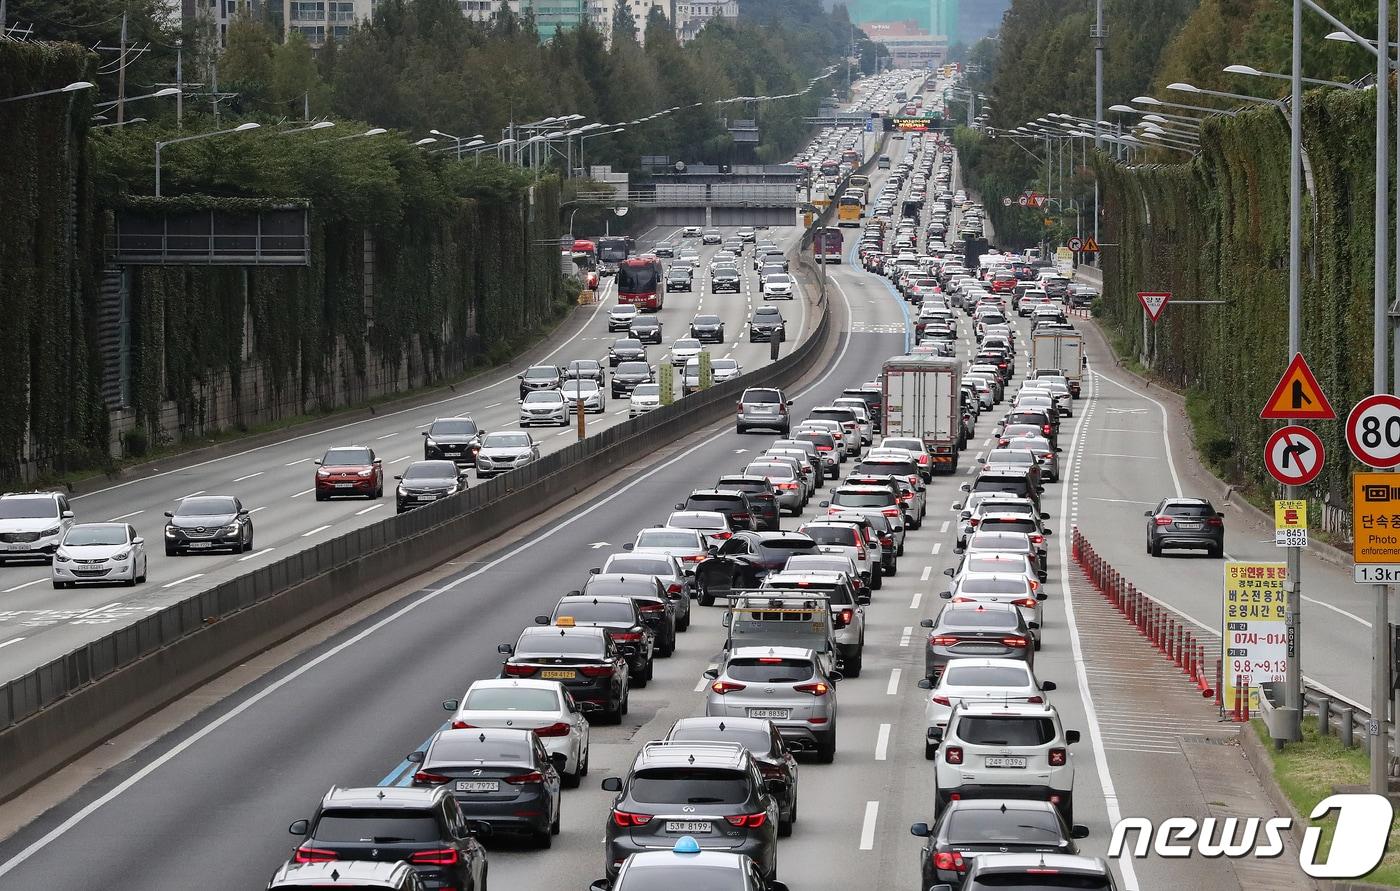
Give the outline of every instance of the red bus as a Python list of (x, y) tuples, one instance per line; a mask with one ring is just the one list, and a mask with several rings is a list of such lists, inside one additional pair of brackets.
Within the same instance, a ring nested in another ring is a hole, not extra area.
[(640, 310), (660, 311), (664, 304), (664, 271), (660, 260), (653, 255), (647, 254), (624, 259), (618, 264), (616, 276), (619, 303), (636, 305)]
[(813, 244), (814, 259), (821, 263), (842, 263), (844, 236), (840, 229), (836, 227), (824, 227), (819, 229), (814, 233)]

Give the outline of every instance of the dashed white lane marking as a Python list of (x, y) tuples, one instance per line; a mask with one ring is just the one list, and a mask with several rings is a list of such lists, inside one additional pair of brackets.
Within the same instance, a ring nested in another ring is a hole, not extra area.
[(165, 584), (161, 586), (164, 590), (194, 580), (203, 576), (203, 573), (196, 573), (191, 575)]
[(863, 851), (873, 850), (876, 824), (879, 806), (879, 801), (868, 801), (866, 804), (859, 845), (859, 849)]
[(382, 508), (384, 504), (377, 504), (360, 510), (355, 513), (356, 516), (360, 516)]
[(413, 457), (412, 455), (405, 455), (400, 457), (392, 459), (385, 463), (390, 464), (390, 465), (406, 461)]
[(910, 604), (910, 608), (915, 610), (919, 609), (923, 593), (921, 592), (915, 592), (912, 596)]
[(249, 515), (254, 514), (260, 511), (267, 509), (267, 505), (263, 505), (249, 510)]
[(137, 510), (132, 512), (111, 518), (108, 522), (116, 522), (136, 516), (143, 513), (143, 510)]
[[(181, 498), (189, 498), (197, 496), (203, 494), (207, 490), (200, 490), (187, 494)], [(175, 500), (181, 500), (180, 498)]]
[(307, 457), (299, 459), (284, 464), (284, 466), (289, 467), (308, 462), (314, 460), (310, 457)]
[(940, 553), (942, 547), (942, 543), (937, 542), (932, 545), (931, 552), (934, 556)]
[(950, 525), (950, 521), (945, 520), (941, 524), (939, 529), (940, 533), (946, 533), (949, 529)]
[(291, 498), (296, 498), (301, 496), (315, 491), (315, 487), (311, 487), (313, 488), (306, 489), (292, 495)]
[(40, 578), (4, 589), (3, 593), (9, 593), (38, 584), (48, 579)]
[(238, 558), (238, 562), (245, 562), (260, 557), (270, 552), (275, 549), (270, 547), (249, 554), (242, 557)]
[(902, 669), (894, 667), (891, 671), (886, 690), (886, 695), (896, 695), (899, 683), (902, 673)]
[(487, 405), (483, 407), (483, 410), (492, 408), (497, 407), (505, 403), (502, 402), (496, 402)]
[(15, 644), (27, 638), (23, 637), (16, 637), (4, 641), (0, 641), (0, 649), (10, 645)]
[(973, 474), (980, 466), (976, 464), (967, 466), (965, 473), (969, 475)]
[(693, 692), (699, 692), (705, 689), (706, 685), (710, 683), (709, 679), (702, 676), (695, 687)]
[(891, 728), (891, 724), (887, 723), (882, 723), (879, 727), (875, 749), (875, 761), (886, 761)]
[(932, 567), (930, 566), (925, 566), (922, 571), (921, 575), (920, 580), (925, 582), (929, 580), (931, 575)]
[(260, 476), (265, 472), (259, 471), (236, 478), (232, 482), (236, 483), (251, 479)]
[(376, 440), (383, 440), (397, 436), (400, 433), (396, 431), (380, 436), (376, 437)]
[(308, 537), (330, 528), (330, 524), (326, 524), (321, 526), (320, 526), (303, 533), (301, 537)]
[(909, 646), (913, 631), (913, 626), (906, 626), (902, 628), (899, 644), (900, 647), (905, 647)]

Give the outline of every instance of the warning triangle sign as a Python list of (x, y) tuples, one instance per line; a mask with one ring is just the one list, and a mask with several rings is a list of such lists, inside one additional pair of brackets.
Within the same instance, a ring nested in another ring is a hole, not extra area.
[(1150, 320), (1154, 323), (1158, 320), (1164, 308), (1171, 298), (1171, 294), (1167, 292), (1139, 292), (1138, 296)]
[(1081, 251), (1085, 253), (1096, 253), (1100, 252), (1100, 247), (1096, 240), (1091, 237), (1084, 241)]
[(1260, 414), (1261, 419), (1302, 419), (1329, 420), (1338, 417), (1301, 353), (1296, 353)]

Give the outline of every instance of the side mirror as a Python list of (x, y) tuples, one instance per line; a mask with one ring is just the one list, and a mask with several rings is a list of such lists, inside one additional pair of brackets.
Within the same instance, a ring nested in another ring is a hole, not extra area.
[(1071, 838), (1076, 839), (1081, 839), (1086, 838), (1091, 834), (1088, 826), (1080, 824), (1076, 824), (1071, 827)]
[(765, 786), (768, 792), (775, 795), (780, 795), (786, 790), (786, 784), (780, 779), (771, 779), (765, 782)]
[(722, 624), (724, 627), (728, 627), (731, 625), (732, 617), (731, 613), (726, 612), (726, 613), (722, 618)]
[(1057, 447), (1055, 449), (1056, 453), (1061, 453), (1063, 452), (1063, 448)]
[(309, 831), (309, 821), (305, 819), (301, 819), (295, 821), (289, 825), (288, 830), (290, 834), (297, 835), (306, 835)]
[(966, 492), (971, 492), (971, 485), (968, 483), (964, 483), (959, 486), (959, 490)]
[(514, 646), (508, 643), (504, 643), (497, 646), (497, 653), (504, 655), (511, 655), (514, 651)]
[(1075, 744), (1080, 742), (1081, 736), (1080, 731), (1074, 730), (1067, 730), (1065, 733), (1066, 744)]
[(165, 517), (170, 518), (174, 515), (172, 511), (165, 511), (164, 514)]
[(856, 600), (857, 604), (862, 605), (867, 605), (871, 603), (871, 595), (868, 593), (861, 593), (857, 595)]
[(1040, 689), (1044, 692), (1053, 692), (1058, 688), (1054, 681), (1044, 681), (1040, 683)]
[(708, 546), (707, 551), (712, 555), (718, 555), (720, 550), (718, 545), (712, 544)]
[[(1214, 514), (1217, 518), (1221, 518), (1223, 519), (1225, 515), (1223, 512), (1218, 511)], [(65, 514), (66, 516), (70, 514)]]
[(429, 434), (429, 432), (425, 430), (421, 432), (422, 437), (427, 437)]
[(961, 547), (954, 548), (954, 555), (963, 555), (966, 549)]
[(447, 699), (442, 702), (443, 709), (450, 712), (455, 712), (460, 706), (460, 701), (456, 699)]
[(132, 539), (132, 543), (136, 545), (140, 545), (144, 544), (144, 537), (138, 536)]
[(941, 591), (938, 596), (942, 599), (951, 600), (953, 595), (951, 591)]
[(1144, 511), (1143, 515), (1146, 517), (1152, 517), (1154, 514), (1154, 512), (1150, 510), (1146, 510), (1148, 511)]
[(943, 570), (943, 574), (951, 578), (955, 577), (956, 571), (952, 566)]
[(574, 596), (581, 596), (581, 591), (577, 589), (574, 589), (566, 592), (565, 596), (573, 597)]
[(920, 678), (917, 684), (919, 689), (929, 690), (933, 689), (933, 682), (927, 678)]
[(929, 825), (925, 822), (917, 822), (911, 825), (910, 831), (911, 835), (918, 837), (925, 838), (931, 836), (931, 831)]
[(1034, 630), (1038, 630), (1041, 626), (1039, 622), (1032, 621), (1027, 623), (1028, 628)]
[(612, 885), (610, 881), (606, 879), (600, 879), (593, 882), (589, 887), (589, 891), (611, 891)]
[(785, 404), (788, 406), (791, 406), (795, 403), (791, 400), (787, 400)]
[(934, 628), (934, 620), (926, 618), (920, 621), (919, 626), (925, 628)]
[(703, 677), (713, 680), (718, 678), (719, 674), (718, 669), (710, 668), (702, 672)]
[(1050, 519), (1050, 514), (1047, 512), (1040, 512), (1039, 518), (1043, 520)]
[(547, 615), (538, 615), (533, 618), (536, 625), (550, 625), (550, 617)]
[(824, 501), (819, 502), (819, 506), (826, 507), (830, 506), (830, 501), (826, 500), (822, 500)]
[(959, 502), (952, 505), (950, 509), (954, 511), (961, 511), (964, 507), (963, 503)]
[(1042, 602), (1048, 599), (1048, 594), (1042, 591), (1038, 591), (1036, 595), (1036, 600)]
[(518, 379), (523, 380), (523, 373), (521, 374), (517, 374), (516, 377)]
[(631, 551), (635, 548), (633, 543), (626, 543), (622, 546), (624, 551)]
[(684, 504), (682, 503), (678, 503), (674, 506), (676, 510), (684, 510), (685, 508)]
[(833, 670), (828, 675), (828, 679), (834, 683), (838, 682), (844, 679), (844, 673), (838, 670)]
[(316, 465), (320, 465), (323, 463), (321, 459), (317, 459), (312, 462)]
[(621, 778), (616, 777), (608, 777), (601, 781), (601, 787), (604, 791), (617, 792), (621, 792), (623, 787)]
[(1042, 530), (1042, 534), (1046, 537), (1049, 537), (1053, 535), (1053, 530), (1047, 528)]
[(400, 481), (404, 478), (400, 475), (395, 475), (394, 478), (396, 481)]
[(932, 726), (927, 729), (926, 738), (931, 741), (939, 742), (943, 739), (944, 733), (943, 728), (936, 726)]
[(419, 764), (423, 763), (425, 757), (425, 753), (421, 751), (410, 752), (406, 757), (406, 760), (411, 763), (415, 763)]

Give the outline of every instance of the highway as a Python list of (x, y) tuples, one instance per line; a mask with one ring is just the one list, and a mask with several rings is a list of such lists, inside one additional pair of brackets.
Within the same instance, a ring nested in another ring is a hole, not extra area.
[[(494, 370), (455, 394), (443, 388), (440, 397), (420, 405), (332, 425), (320, 431), (291, 436), (274, 443), (162, 471), (70, 498), (78, 522), (129, 521), (145, 539), (149, 562), (149, 581), (134, 588), (106, 584), (54, 591), (46, 563), (12, 563), (0, 569), (0, 681), (8, 680), (64, 655), (84, 643), (232, 577), (360, 526), (373, 523), (395, 512), (393, 476), (424, 453), (421, 434), (436, 417), (470, 415), (486, 430), (518, 429), (518, 385), (515, 375), (531, 364), (605, 357), (608, 345), (626, 332), (607, 332), (607, 310), (617, 302), (613, 278), (603, 278), (600, 303), (588, 310), (583, 327), (504, 369)], [(701, 310), (724, 318), (727, 342), (711, 355), (735, 358), (747, 370), (769, 362), (769, 343), (749, 344), (746, 323), (762, 296), (750, 252), (741, 261), (742, 292), (711, 294), (707, 267), (719, 245), (704, 246), (693, 240), (702, 253), (692, 292), (669, 292), (661, 314), (664, 344), (648, 346), (650, 362), (663, 362), (674, 339), (689, 336), (689, 321)], [(173, 509), (180, 498), (195, 494), (236, 494), (251, 511), (255, 529), (255, 550), (247, 554), (194, 554), (168, 558), (163, 551), (164, 511)], [(385, 462), (385, 496), (379, 500), (351, 498), (317, 502), (313, 492), (315, 461), (328, 447), (354, 444), (369, 446)], [(779, 303), (791, 331), (783, 354), (809, 332), (808, 293)], [(587, 431), (594, 432), (627, 419), (628, 400), (608, 398), (605, 414), (586, 416)], [(577, 440), (573, 424), (562, 428), (529, 428), (546, 453)], [(680, 247), (680, 229), (654, 229), (637, 241), (640, 251), (664, 239)], [(767, 232), (786, 251), (800, 239), (800, 228), (788, 227)]]

